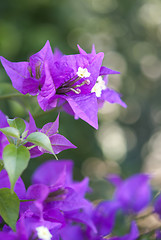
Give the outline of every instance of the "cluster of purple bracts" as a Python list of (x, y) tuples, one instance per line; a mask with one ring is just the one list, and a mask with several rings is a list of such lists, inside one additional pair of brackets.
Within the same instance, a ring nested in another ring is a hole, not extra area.
[(11, 62), (2, 57), (0, 57), (1, 62), (12, 82), (14, 88), (23, 94), (37, 95), (37, 99), (40, 106), (44, 111), (61, 106), (63, 110), (77, 118), (81, 118), (95, 128), (98, 129), (98, 117), (97, 119), (98, 108), (106, 101), (113, 103), (117, 103), (126, 108), (126, 104), (121, 99), (119, 94), (112, 89), (107, 88), (106, 84), (108, 75), (111, 74), (119, 74), (119, 72), (110, 69), (103, 66), (102, 65), (104, 54), (99, 52), (97, 55), (93, 46), (92, 52), (88, 54), (78, 46), (80, 54), (70, 55), (63, 55), (57, 48), (53, 54), (48, 40), (44, 46), (40, 51), (29, 58), (29, 62)]
[[(16, 232), (14, 232), (4, 224), (3, 230), (0, 234), (0, 239), (13, 240), (34, 240), (38, 239), (47, 240), (72, 240), (76, 239), (81, 240), (102, 240), (106, 238), (112, 240), (130, 240), (137, 239), (139, 235), (139, 231), (135, 221), (131, 221), (129, 233), (123, 236), (112, 236), (117, 213), (120, 211), (127, 216), (134, 216), (142, 211), (149, 205), (151, 200), (150, 177), (145, 174), (137, 174), (123, 181), (119, 176), (115, 175), (108, 176), (108, 180), (113, 183), (116, 187), (112, 200), (101, 201), (97, 206), (95, 206), (85, 198), (85, 193), (90, 192), (89, 183), (89, 179), (87, 178), (80, 182), (73, 181), (72, 174), (73, 162), (70, 160), (50, 160), (39, 167), (32, 176), (32, 185), (26, 190), (23, 182), (20, 177), (17, 182), (14, 189), (21, 201), (20, 212), (20, 216), (16, 226)], [(0, 174), (0, 188), (9, 187), (10, 185), (8, 176), (5, 170), (2, 170)], [(155, 202), (155, 211), (160, 214), (159, 203), (160, 199)]]

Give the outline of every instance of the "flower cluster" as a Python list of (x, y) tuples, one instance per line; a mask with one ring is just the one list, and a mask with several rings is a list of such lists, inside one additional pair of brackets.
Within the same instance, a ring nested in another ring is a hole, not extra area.
[[(38, 102), (41, 108), (45, 111), (60, 106), (68, 113), (74, 115), (75, 118), (80, 118), (82, 119), (97, 129), (98, 125), (97, 115), (99, 102), (101, 105), (105, 101), (112, 103), (117, 103), (126, 108), (126, 105), (120, 98), (119, 94), (113, 90), (106, 87), (107, 77), (110, 74), (120, 74), (118, 72), (102, 66), (102, 61), (104, 56), (103, 52), (96, 54), (94, 47), (91, 53), (88, 54), (78, 46), (80, 54), (72, 55), (63, 55), (60, 51), (56, 50), (53, 55), (49, 41), (47, 41), (44, 47), (40, 51), (29, 58), (29, 62), (11, 62), (2, 57), (0, 59), (6, 71), (12, 82), (14, 88), (23, 94), (37, 95)], [(106, 76), (103, 80), (102, 76)]]
[[(29, 239), (34, 240), (34, 239), (51, 240), (56, 239), (69, 240), (77, 238), (81, 240), (86, 239), (92, 240), (103, 239), (109, 235), (108, 239), (114, 240), (115, 239), (121, 240), (126, 239), (130, 240), (135, 239), (139, 236), (139, 232), (136, 222), (132, 220), (129, 233), (120, 237), (115, 237), (111, 235), (115, 226), (116, 216), (119, 211), (121, 211), (128, 216), (133, 216), (147, 207), (151, 199), (151, 192), (149, 182), (149, 176), (145, 174), (137, 174), (123, 181), (117, 176), (110, 178), (110, 181), (117, 185), (114, 195), (112, 200), (104, 201), (95, 206), (85, 198), (85, 194), (90, 191), (88, 184), (90, 179), (86, 178), (81, 182), (77, 182), (73, 181), (72, 174), (73, 162), (70, 160), (50, 160), (39, 167), (32, 176), (32, 184), (26, 191), (22, 180), (20, 177), (17, 181), (14, 189), (21, 201), (19, 221), (17, 221), (15, 234), (8, 226), (4, 225), (3, 230), (0, 234), (0, 238), (11, 239), (20, 239), (25, 240)], [(1, 183), (0, 188), (9, 187), (10, 186), (8, 176), (5, 170), (2, 170), (0, 174)], [(130, 188), (132, 184), (134, 188)], [(156, 209), (158, 205), (156, 201)]]

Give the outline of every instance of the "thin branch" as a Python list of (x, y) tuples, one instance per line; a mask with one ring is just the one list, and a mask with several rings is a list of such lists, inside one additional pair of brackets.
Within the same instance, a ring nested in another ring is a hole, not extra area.
[(4, 95), (0, 96), (0, 100), (4, 100), (8, 98), (9, 99), (15, 97), (35, 97), (31, 95), (25, 95), (17, 93), (13, 93), (13, 94)]
[(11, 94), (0, 96), (0, 100), (4, 100), (8, 98), (17, 97), (22, 97), (23, 95), (16, 93), (18, 94), (15, 93), (13, 94)]

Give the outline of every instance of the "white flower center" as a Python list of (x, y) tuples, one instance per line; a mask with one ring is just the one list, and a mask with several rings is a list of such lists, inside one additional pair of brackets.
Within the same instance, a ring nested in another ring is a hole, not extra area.
[(100, 75), (97, 79), (96, 83), (92, 89), (91, 92), (95, 92), (97, 97), (101, 97), (102, 91), (103, 90), (107, 89), (106, 88), (105, 82), (101, 76)]
[(91, 75), (90, 74), (87, 69), (88, 68), (83, 68), (79, 67), (77, 73), (77, 75), (81, 78), (87, 78)]
[(43, 227), (45, 226), (41, 226), (36, 228), (38, 238), (42, 240), (51, 240), (52, 236), (48, 229), (49, 228)]

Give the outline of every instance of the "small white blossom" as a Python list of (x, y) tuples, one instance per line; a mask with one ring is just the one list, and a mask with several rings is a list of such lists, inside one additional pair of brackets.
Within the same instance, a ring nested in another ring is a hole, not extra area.
[(101, 97), (102, 91), (103, 90), (107, 89), (106, 88), (105, 82), (101, 76), (100, 75), (97, 79), (96, 83), (92, 89), (91, 92), (95, 92), (97, 97)]
[(77, 73), (77, 75), (81, 78), (87, 78), (91, 75), (90, 74), (87, 69), (88, 68), (83, 68), (79, 67)]
[(48, 229), (49, 228), (43, 227), (45, 226), (41, 226), (36, 228), (38, 238), (42, 240), (51, 240), (52, 236)]

